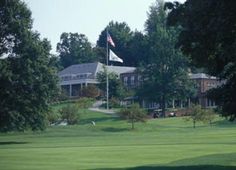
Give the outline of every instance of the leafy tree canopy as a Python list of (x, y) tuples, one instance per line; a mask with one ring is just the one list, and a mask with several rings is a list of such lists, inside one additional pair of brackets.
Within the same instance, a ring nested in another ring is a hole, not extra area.
[(27, 31), (31, 29), (32, 25), (31, 12), (26, 6), (25, 3), (18, 0), (10, 0), (12, 1), (6, 0), (1, 0), (0, 3), (0, 52), (0, 56), (1, 58), (3, 54), (7, 55), (8, 54), (13, 54), (18, 50), (20, 50), (20, 44), (25, 40), (21, 38), (27, 36)]
[[(110, 72), (108, 73), (109, 87), (109, 98), (111, 99), (112, 97), (117, 98), (122, 98), (124, 94), (125, 93), (124, 88), (121, 81), (116, 73), (112, 72)], [(107, 71), (105, 67), (104, 70), (105, 71), (102, 71), (97, 74), (97, 78), (100, 83), (99, 82), (98, 86), (105, 94), (106, 90), (106, 81)]]
[(148, 54), (147, 52), (149, 48), (148, 40), (148, 36), (144, 34), (141, 32), (136, 31), (132, 33), (132, 39), (129, 41), (127, 49), (127, 55), (129, 56), (129, 60), (127, 64), (127, 66), (132, 66), (137, 67), (142, 64), (147, 64), (149, 62), (148, 58)]
[(148, 100), (157, 102), (161, 104), (161, 108), (164, 116), (165, 116), (165, 105), (168, 100), (177, 98), (182, 99), (190, 96), (190, 92), (193, 88), (188, 76), (187, 72), (188, 60), (179, 50), (175, 48), (176, 39), (179, 31), (178, 28), (170, 27), (165, 26), (167, 15), (164, 9), (164, 5), (163, 1), (157, 1), (150, 9), (149, 17), (146, 22), (146, 28), (148, 35), (148, 41), (149, 45), (148, 54), (148, 58), (149, 62), (138, 69), (141, 74), (143, 79), (143, 83), (137, 95)]
[(127, 108), (125, 108), (121, 109), (119, 113), (118, 114), (121, 118), (125, 119), (129, 122), (131, 123), (132, 127), (133, 130), (134, 128), (134, 123), (137, 122), (145, 122), (147, 118), (147, 116), (146, 111), (140, 108), (139, 104), (133, 104)]
[[(97, 46), (100, 47), (101, 47), (105, 50), (106, 50), (107, 34), (107, 28), (115, 44), (115, 48), (111, 46), (109, 46), (119, 57), (123, 59), (124, 62), (123, 65), (127, 65), (128, 66), (130, 62), (130, 59), (128, 55), (127, 54), (127, 50), (128, 44), (130, 41), (132, 37), (132, 33), (129, 27), (125, 22), (121, 23), (111, 21), (108, 25), (101, 33), (97, 42)], [(119, 65), (121, 63), (114, 62), (113, 64), (115, 65)], [(106, 56), (103, 57), (106, 58)]]
[(46, 113), (48, 110), (48, 105), (56, 94), (57, 92), (57, 80), (55, 68), (51, 65), (49, 57), (50, 56), (49, 52), (51, 48), (50, 43), (45, 39), (40, 41), (39, 34), (32, 32), (30, 28), (32, 23), (31, 13), (25, 4), (18, 0), (4, 0), (0, 2), (1, 28), (0, 35), (1, 56), (3, 54), (8, 56), (6, 59), (0, 60), (0, 96), (1, 100), (0, 105), (0, 131), (23, 130), (29, 129), (36, 130), (43, 130), (46, 126)]
[(76, 33), (62, 33), (60, 39), (60, 41), (57, 45), (57, 52), (59, 52), (59, 55), (61, 63), (64, 68), (74, 64), (86, 63), (93, 62), (97, 61), (97, 60), (93, 51), (91, 43), (90, 43), (85, 35)]
[(166, 7), (171, 10), (168, 17), (168, 25), (179, 25), (182, 29), (179, 35), (177, 46), (186, 54), (190, 56), (194, 64), (201, 67), (205, 67), (211, 75), (214, 75), (226, 80), (226, 83), (215, 91), (212, 91), (216, 100), (223, 110), (224, 114), (232, 116), (233, 121), (236, 117), (236, 95), (232, 95), (236, 93), (236, 43), (236, 12), (235, 14), (236, 3), (231, 0), (227, 1), (203, 0), (187, 0), (184, 4), (174, 3), (167, 3)]

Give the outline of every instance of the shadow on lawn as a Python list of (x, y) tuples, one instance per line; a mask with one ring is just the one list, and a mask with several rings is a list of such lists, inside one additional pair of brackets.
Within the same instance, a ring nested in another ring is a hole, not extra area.
[(226, 166), (210, 165), (198, 165), (194, 166), (179, 166), (175, 167), (167, 166), (144, 166), (129, 168), (125, 168), (115, 169), (117, 168), (111, 169), (113, 168), (93, 169), (96, 170), (235, 170), (236, 167), (234, 166)]
[(107, 128), (103, 128), (102, 131), (109, 132), (121, 132), (131, 130), (127, 128), (117, 128), (109, 127)]
[(236, 122), (231, 122), (227, 120), (218, 120), (220, 121), (216, 121), (212, 124), (214, 125), (221, 128), (235, 128), (236, 124)]
[(6, 141), (4, 142), (0, 142), (0, 145), (7, 145), (20, 144), (28, 144), (30, 142), (22, 142), (10, 141)]
[[(235, 163), (236, 153), (228, 153), (224, 154), (218, 154), (199, 156), (201, 157), (190, 158), (179, 160), (171, 162), (167, 165), (151, 165), (135, 167), (125, 168), (112, 168), (92, 169), (95, 170), (236, 170), (236, 166), (222, 166), (225, 165), (229, 165), (233, 163)], [(224, 164), (222, 165), (214, 165), (216, 164)]]

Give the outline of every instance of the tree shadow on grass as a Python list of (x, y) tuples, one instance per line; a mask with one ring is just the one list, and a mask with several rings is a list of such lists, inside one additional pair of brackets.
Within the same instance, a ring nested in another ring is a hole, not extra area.
[(127, 128), (117, 128), (109, 127), (107, 128), (103, 128), (102, 131), (109, 132), (121, 132), (131, 130)]
[(166, 166), (144, 166), (129, 168), (112, 169), (111, 168), (103, 169), (105, 168), (101, 169), (95, 169), (98, 170), (235, 170), (236, 167), (232, 166), (225, 166), (209, 165), (201, 165), (197, 166), (180, 166), (176, 167)]
[(236, 122), (231, 122), (227, 120), (218, 120), (220, 121), (216, 121), (212, 124), (215, 126), (223, 128), (235, 128), (236, 126)]
[[(151, 165), (134, 167), (124, 168), (112, 168), (92, 169), (95, 170), (236, 170), (236, 166), (226, 166), (235, 163), (236, 153), (227, 153), (225, 154), (218, 154), (199, 156), (201, 157), (190, 158), (179, 160), (171, 162), (166, 165)], [(215, 165), (217, 164), (224, 164), (222, 165)]]
[(30, 142), (24, 142), (10, 141), (3, 141), (5, 142), (0, 142), (0, 145), (8, 145), (21, 144), (28, 144)]

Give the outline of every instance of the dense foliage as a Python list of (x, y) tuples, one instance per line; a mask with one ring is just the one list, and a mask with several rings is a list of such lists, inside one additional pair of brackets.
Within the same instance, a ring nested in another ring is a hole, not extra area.
[(75, 105), (71, 105), (69, 104), (65, 106), (60, 109), (61, 119), (65, 121), (70, 125), (73, 125), (78, 123), (80, 118), (80, 114), (78, 112), (78, 107)]
[[(112, 72), (108, 72), (109, 89), (109, 99), (111, 99), (113, 97), (118, 98), (122, 98), (124, 95), (125, 91), (122, 83), (120, 79), (116, 73)], [(103, 94), (107, 93), (106, 92), (107, 83), (106, 85), (107, 75), (107, 70), (108, 69), (104, 68), (105, 69), (97, 74), (97, 78), (99, 82), (98, 86), (101, 91), (102, 89)]]
[(222, 110), (225, 116), (230, 116), (230, 120), (234, 120), (236, 117), (236, 96), (232, 94), (236, 94), (236, 26), (236, 15), (235, 11), (236, 5), (235, 1), (230, 0), (226, 1), (204, 0), (187, 0), (184, 4), (174, 3), (167, 3), (166, 5), (171, 11), (168, 17), (168, 25), (179, 25), (182, 29), (178, 39), (178, 43), (177, 44), (186, 55), (190, 56), (194, 64), (201, 67), (205, 67), (211, 75), (217, 76), (221, 79), (225, 80), (225, 83), (220, 87), (212, 91), (211, 96), (215, 99)]
[[(119, 57), (123, 59), (124, 63), (122, 64), (126, 65), (128, 65), (127, 64), (129, 57), (127, 54), (127, 47), (128, 43), (131, 39), (131, 31), (129, 27), (126, 23), (122, 22), (124, 23), (113, 22), (113, 21), (108, 24), (108, 25), (101, 33), (97, 42), (97, 46), (100, 47), (101, 47), (105, 50), (106, 49), (107, 35), (107, 30), (108, 30), (115, 44), (115, 47), (109, 46)], [(113, 62), (111, 63), (114, 64), (118, 65), (121, 63)]]
[(94, 98), (94, 99), (100, 96), (100, 91), (97, 86), (93, 85), (88, 85), (82, 88), (84, 89), (81, 89), (80, 94), (81, 98), (82, 97)]
[(142, 77), (142, 84), (140, 90), (138, 91), (138, 95), (141, 99), (145, 99), (153, 102), (160, 103), (162, 111), (162, 116), (165, 117), (165, 110), (167, 102), (173, 99), (185, 100), (185, 99), (190, 97), (194, 92), (193, 85), (189, 79), (188, 72), (187, 73), (188, 65), (188, 60), (179, 50), (175, 48), (176, 39), (179, 32), (179, 29), (175, 27), (167, 27), (166, 24), (167, 13), (164, 10), (164, 1), (157, 1), (154, 5), (150, 7), (150, 12), (147, 19), (146, 24), (146, 28), (148, 40), (148, 62), (139, 68), (139, 72)]
[(13, 0), (11, 1), (5, 0), (0, 1), (0, 47), (0, 56), (4, 56), (5, 59), (0, 60), (0, 100), (1, 98), (0, 107), (0, 131), (24, 130), (28, 129), (37, 130), (43, 130), (46, 126), (46, 114), (48, 111), (48, 106), (57, 92), (57, 84), (56, 69), (51, 65), (49, 52), (51, 47), (49, 43), (46, 39), (40, 40), (39, 36), (40, 35), (31, 31), (32, 21), (30, 11), (24, 3), (18, 0)]
[[(106, 31), (108, 30), (115, 44), (115, 47), (109, 46), (119, 57), (123, 59), (124, 63), (111, 62), (109, 63), (113, 65), (132, 66), (137, 66), (141, 63), (145, 62), (146, 61), (147, 41), (147, 37), (142, 32), (134, 31), (136, 32), (131, 31), (130, 27), (125, 23), (124, 22), (120, 23), (111, 21), (101, 33), (97, 42), (97, 51), (98, 56), (103, 56), (104, 59), (107, 57), (106, 56)], [(106, 63), (105, 60), (104, 60), (100, 60), (101, 62)]]
[(60, 39), (60, 41), (57, 45), (57, 52), (59, 52), (59, 55), (61, 64), (64, 68), (69, 66), (75, 64), (87, 63), (96, 61), (95, 55), (93, 51), (91, 43), (90, 43), (85, 35), (76, 33), (62, 33)]

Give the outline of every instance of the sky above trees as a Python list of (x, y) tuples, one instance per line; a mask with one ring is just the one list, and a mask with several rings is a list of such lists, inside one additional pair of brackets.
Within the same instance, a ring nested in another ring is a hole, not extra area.
[[(152, 4), (155, 0), (92, 0), (30, 0), (24, 0), (32, 12), (33, 24), (33, 29), (38, 31), (41, 35), (41, 37), (46, 38), (51, 41), (52, 47), (52, 53), (55, 53), (56, 49), (56, 44), (59, 42), (61, 33), (64, 32), (81, 33), (86, 35), (91, 43), (95, 44), (98, 39), (99, 35), (106, 25), (111, 21), (126, 22), (130, 26), (131, 30), (144, 31), (144, 23), (147, 18), (147, 12)], [(180, 2), (184, 2), (186, 0), (179, 0)]]

